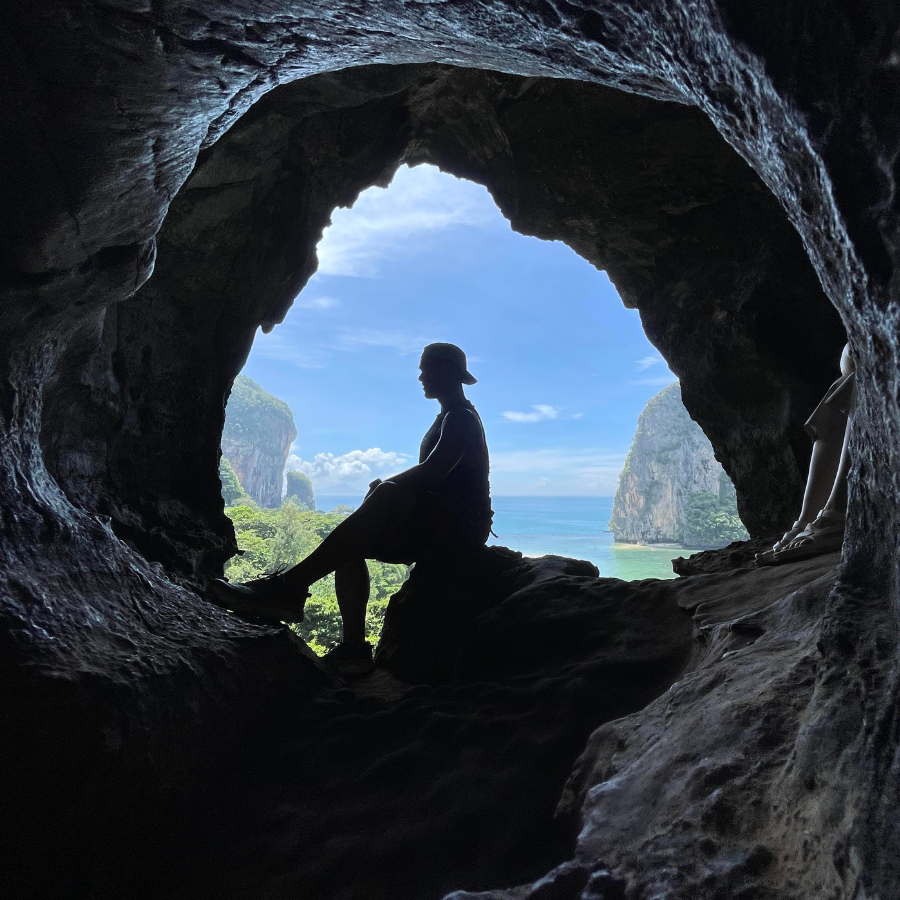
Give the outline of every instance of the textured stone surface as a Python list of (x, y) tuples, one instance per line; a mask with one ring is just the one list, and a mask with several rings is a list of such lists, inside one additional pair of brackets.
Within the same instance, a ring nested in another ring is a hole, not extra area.
[[(515, 228), (569, 244), (608, 272), (682, 382), (686, 406), (708, 434), (737, 486), (750, 532), (761, 533), (792, 514), (809, 446), (798, 426), (833, 365), (841, 330), (800, 256), (801, 247), (848, 332), (861, 372), (848, 533), (836, 588), (775, 602), (762, 639), (715, 664), (727, 679), (717, 685), (711, 664), (673, 695), (608, 728), (624, 749), (594, 743), (575, 786), (589, 824), (575, 864), (546, 876), (546, 894), (707, 896), (896, 897), (898, 888), (898, 603), (900, 427), (898, 152), (900, 148), (900, 8), (893, 0), (757, 3), (669, 0), (657, 3), (435, 2), (53, 1), (7, 9), (0, 30), (3, 51), (0, 216), (0, 608), (3, 655), (5, 780), (16, 828), (3, 847), (16, 862), (3, 868), (17, 896), (123, 896), (115, 860), (130, 858), (129, 885), (150, 885), (166, 860), (201, 879), (244, 848), (251, 817), (221, 815), (221, 785), (246, 774), (247, 748), (269, 745), (318, 675), (314, 663), (273, 633), (226, 619), (191, 592), (233, 551), (233, 538), (219, 498), (216, 465), (224, 399), (258, 325), (272, 326), (313, 270), (312, 247), (333, 206), (387, 176), (400, 158), (429, 159), (488, 184)], [(754, 749), (733, 789), (751, 812), (736, 818), (730, 792), (691, 776), (707, 758), (727, 769), (736, 744)], [(269, 811), (298, 765), (268, 768), (263, 760), (255, 771), (271, 780)], [(195, 811), (236, 826), (202, 854), (188, 840), (215, 829)], [(504, 888), (540, 875), (509, 865), (492, 884), (456, 882), (459, 888)], [(430, 100), (420, 64), (466, 66), (458, 80), (434, 78)], [(667, 790), (651, 748), (659, 734), (666, 738), (675, 794)], [(276, 84), (295, 85), (309, 100), (279, 113)], [(601, 771), (607, 759), (626, 774), (621, 794)], [(741, 657), (748, 668), (739, 693), (725, 683)], [(266, 847), (284, 846), (299, 829), (272, 829)], [(239, 875), (273, 871), (250, 852)], [(378, 79), (369, 71), (327, 74), (375, 63), (389, 66)], [(700, 575), (726, 599), (735, 583)], [(803, 603), (816, 613), (810, 630), (799, 626)], [(412, 834), (395, 805), (395, 834)], [(357, 747), (352, 717), (342, 746)], [(460, 784), (477, 784), (477, 758)], [(165, 847), (174, 822), (185, 839)], [(355, 857), (336, 850), (338, 873)]]
[(681, 400), (680, 386), (676, 383), (663, 389), (649, 401), (640, 415), (630, 450), (619, 478), (609, 526), (619, 542), (652, 542), (678, 541), (683, 539), (685, 511), (691, 492), (703, 492), (720, 495), (720, 478), (726, 478), (709, 442), (699, 427), (689, 417)]
[(639, 713), (602, 725), (591, 737), (563, 793), (557, 816), (579, 813), (580, 829), (573, 858), (530, 886), (479, 894), (453, 893), (454, 900), (478, 897), (482, 900), (566, 900), (668, 896), (690, 898), (796, 898), (845, 896), (847, 858), (842, 836), (847, 797), (856, 789), (846, 778), (847, 757), (831, 768), (859, 724), (854, 708), (845, 708), (835, 720), (823, 720), (815, 696), (817, 679), (826, 663), (817, 645), (839, 555), (833, 555), (779, 569), (751, 569), (666, 582), (666, 597), (693, 611), (695, 650), (687, 670), (668, 691)]
[(458, 612), (476, 603), (491, 608), (472, 621), (458, 649), (454, 677), (410, 684), (381, 670), (348, 685), (325, 682), (301, 696), (279, 698), (280, 708), (257, 738), (244, 737), (239, 756), (223, 761), (217, 757), (201, 796), (177, 782), (157, 800), (143, 793), (138, 821), (120, 822), (121, 810), (110, 803), (98, 810), (92, 829), (101, 835), (87, 857), (90, 897), (265, 898), (342, 898), (346, 900), (427, 900), (457, 888), (484, 888), (540, 875), (563, 859), (571, 848), (577, 816), (553, 816), (571, 770), (590, 733), (600, 724), (644, 707), (676, 680), (694, 655), (691, 618), (662, 581), (644, 581), (635, 593), (627, 582), (596, 578), (592, 564), (553, 557), (528, 561), (494, 548), (479, 568), (493, 570), (497, 593), (472, 600), (469, 593), (483, 589), (462, 561), (450, 587), (443, 572), (418, 572), (416, 586), (420, 601), (447, 605)]

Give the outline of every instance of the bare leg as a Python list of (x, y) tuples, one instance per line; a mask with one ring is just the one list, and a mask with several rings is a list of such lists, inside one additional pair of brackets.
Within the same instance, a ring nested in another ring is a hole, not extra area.
[(776, 563), (776, 556), (784, 551), (816, 518), (818, 514), (826, 505), (838, 479), (838, 474), (842, 459), (842, 450), (846, 441), (847, 425), (842, 415), (826, 413), (821, 420), (817, 438), (813, 444), (811, 461), (801, 510), (796, 522), (771, 549), (757, 554), (757, 560), (760, 565), (771, 565)]
[(335, 588), (343, 625), (343, 642), (349, 644), (362, 644), (365, 639), (365, 615), (370, 592), (370, 583), (368, 569), (364, 558), (358, 558), (335, 569)]
[(337, 526), (312, 553), (282, 576), (286, 584), (299, 589), (303, 589), (328, 574), (355, 560), (370, 558), (383, 535), (393, 531), (411, 515), (415, 504), (415, 493), (411, 489), (385, 481), (377, 487), (362, 504), (360, 508)]
[(851, 463), (850, 451), (849, 446), (851, 421), (848, 417), (839, 463), (831, 492), (823, 508), (829, 511), (846, 514), (848, 499), (848, 476)]
[(831, 435), (818, 438), (814, 443), (808, 478), (805, 490), (802, 508), (798, 519), (810, 523), (825, 505), (833, 488), (842, 456), (842, 444)]
[(850, 465), (849, 438), (850, 432), (850, 419), (847, 420), (839, 461), (829, 495), (816, 518), (783, 549), (776, 554), (775, 563), (788, 562), (804, 559), (840, 549), (843, 543), (847, 502), (847, 481)]

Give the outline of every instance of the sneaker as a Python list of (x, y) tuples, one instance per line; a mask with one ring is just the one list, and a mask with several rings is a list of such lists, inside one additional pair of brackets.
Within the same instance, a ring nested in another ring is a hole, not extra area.
[(362, 644), (335, 643), (322, 657), (322, 661), (333, 670), (342, 676), (361, 675), (370, 672), (374, 667), (372, 644), (365, 640)]
[(231, 584), (223, 579), (216, 579), (211, 582), (210, 589), (212, 602), (226, 610), (287, 623), (303, 622), (305, 601), (310, 596), (309, 592), (298, 591), (287, 584), (281, 571), (277, 571), (262, 576), (248, 583)]

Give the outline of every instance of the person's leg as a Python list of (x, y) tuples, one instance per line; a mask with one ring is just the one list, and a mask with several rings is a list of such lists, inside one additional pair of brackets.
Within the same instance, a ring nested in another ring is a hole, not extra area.
[(343, 643), (357, 645), (365, 642), (365, 615), (370, 592), (370, 582), (367, 564), (364, 558), (359, 558), (339, 566), (335, 571), (335, 589), (343, 625)]
[(832, 491), (835, 482), (842, 456), (843, 434), (826, 433), (814, 442), (809, 472), (799, 519), (805, 522), (811, 522), (825, 505)]
[(776, 554), (776, 563), (796, 561), (838, 550), (842, 547), (846, 521), (846, 510), (848, 498), (847, 483), (851, 461), (849, 447), (851, 420), (847, 420), (839, 461), (829, 495), (815, 519), (783, 549)]
[(822, 508), (830, 512), (846, 515), (848, 499), (848, 477), (851, 464), (851, 459), (849, 446), (850, 438), (851, 419), (848, 418), (841, 451), (839, 463), (831, 491), (827, 500)]
[(813, 444), (810, 466), (799, 516), (791, 528), (768, 550), (757, 554), (756, 558), (759, 565), (771, 565), (777, 563), (777, 558), (799, 535), (803, 534), (824, 507), (835, 485), (842, 456), (842, 449), (848, 425), (845, 415), (826, 405), (820, 405), (815, 418), (815, 429), (816, 437)]
[(384, 536), (400, 529), (412, 513), (416, 502), (415, 492), (408, 488), (388, 482), (381, 484), (370, 494), (359, 508), (336, 527), (309, 556), (282, 575), (284, 582), (289, 586), (304, 589), (321, 578), (358, 559), (372, 558), (377, 547), (384, 542)]

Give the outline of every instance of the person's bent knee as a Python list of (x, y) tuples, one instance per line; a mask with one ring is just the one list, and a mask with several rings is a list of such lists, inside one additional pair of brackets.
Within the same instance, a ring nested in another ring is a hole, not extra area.
[(407, 486), (388, 481), (383, 481), (370, 494), (369, 499), (377, 498), (380, 501), (397, 502), (401, 502), (405, 500), (413, 500), (415, 496), (415, 491)]

